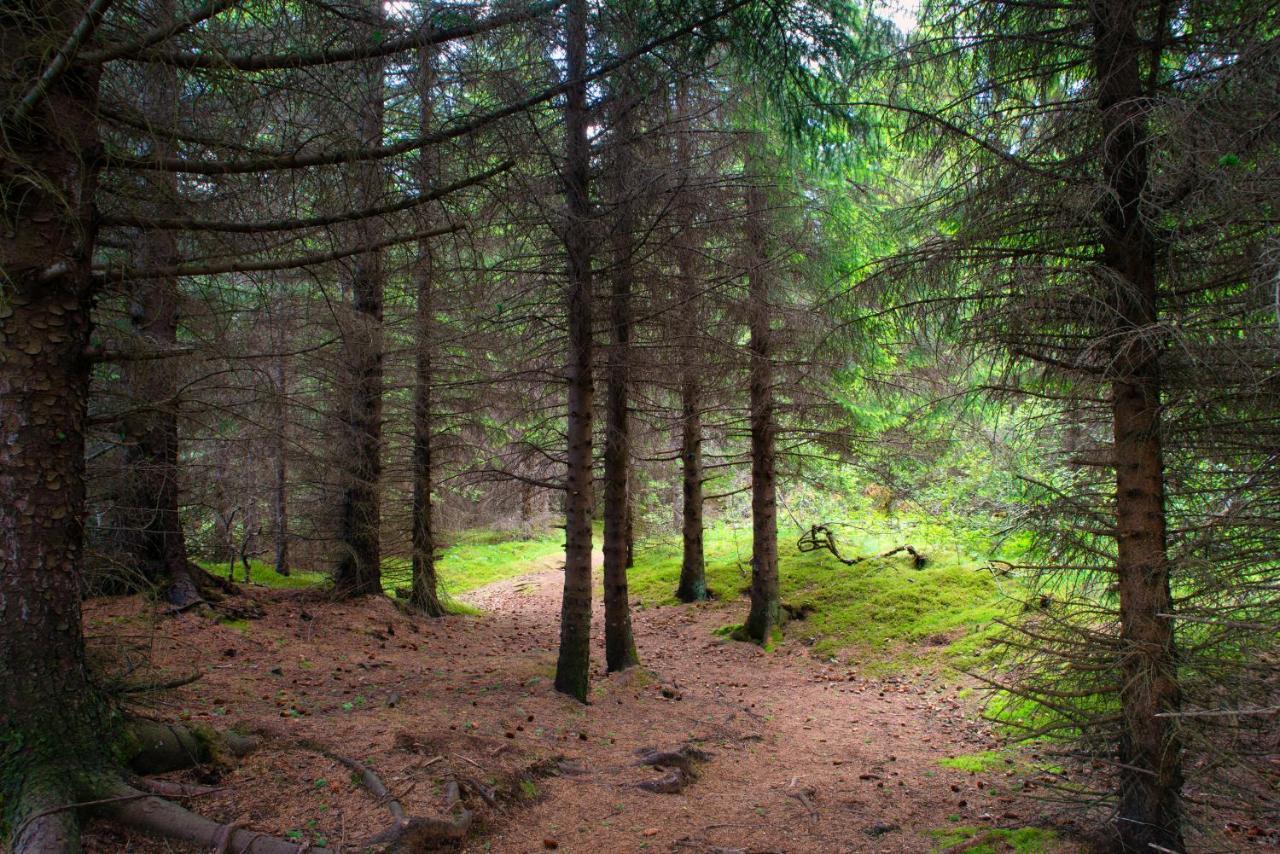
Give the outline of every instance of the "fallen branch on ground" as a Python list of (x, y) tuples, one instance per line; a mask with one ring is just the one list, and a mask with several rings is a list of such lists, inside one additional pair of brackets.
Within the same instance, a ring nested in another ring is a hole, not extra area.
[(903, 545), (877, 555), (868, 555), (855, 558), (846, 558), (840, 553), (834, 533), (828, 525), (814, 525), (804, 534), (800, 538), (797, 544), (798, 550), (803, 553), (821, 550), (829, 551), (836, 559), (849, 566), (855, 565), (875, 558), (887, 558), (903, 552), (909, 553), (913, 559), (913, 568), (919, 570), (925, 566), (927, 559), (910, 545)]

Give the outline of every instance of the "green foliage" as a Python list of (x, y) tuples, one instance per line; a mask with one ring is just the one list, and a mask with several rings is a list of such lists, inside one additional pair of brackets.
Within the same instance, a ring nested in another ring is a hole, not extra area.
[[(979, 561), (953, 539), (948, 542), (939, 528), (923, 522), (888, 532), (850, 537), (841, 547), (849, 555), (877, 554), (908, 541), (929, 558), (925, 567), (917, 571), (906, 554), (847, 567), (826, 552), (801, 554), (786, 539), (780, 543), (781, 600), (794, 608), (809, 606), (814, 610), (801, 622), (793, 621), (786, 626), (786, 635), (812, 645), (816, 652), (829, 655), (850, 647), (899, 664), (941, 651), (947, 661), (961, 666), (978, 664), (989, 651), (994, 633), (993, 622), (1014, 607)], [(708, 584), (716, 597), (737, 598), (749, 584), (750, 529), (722, 525), (708, 529), (705, 540)], [(679, 542), (657, 542), (638, 547), (636, 564), (629, 572), (629, 591), (647, 604), (676, 604), (674, 592), (679, 576), (681, 553)], [(731, 634), (736, 627), (721, 628), (716, 634)], [(926, 642), (925, 652), (915, 645)]]
[(976, 827), (959, 827), (936, 830), (930, 834), (935, 838), (939, 850), (983, 840), (965, 850), (974, 854), (994, 854), (998, 851), (1012, 851), (1016, 854), (1034, 854), (1049, 851), (1056, 838), (1056, 834), (1049, 830), (1031, 827), (1015, 829), (1007, 829)]
[(983, 773), (999, 766), (1007, 764), (1005, 756), (1001, 753), (996, 751), (983, 751), (975, 753), (956, 756), (937, 760), (938, 764), (943, 767), (974, 773)]
[[(277, 573), (272, 564), (256, 559), (250, 559), (250, 574), (252, 582), (272, 588), (283, 589), (298, 589), (312, 587), (324, 584), (330, 579), (325, 572), (293, 570), (290, 575), (284, 576)], [(211, 573), (224, 578), (227, 573), (227, 562), (200, 561), (199, 565)], [(237, 560), (233, 580), (238, 583), (243, 581), (244, 565)]]
[(437, 566), (441, 586), (451, 594), (458, 594), (529, 572), (533, 563), (561, 553), (564, 547), (563, 531), (555, 530), (541, 533), (531, 538), (521, 538), (521, 534), (485, 529), (479, 529), (459, 534), (453, 544), (442, 553)]
[[(563, 534), (555, 530), (526, 537), (520, 533), (486, 528), (466, 531), (456, 535), (452, 544), (441, 553), (437, 563), (437, 570), (442, 591), (451, 594), (461, 593), (528, 572), (532, 563), (558, 553), (563, 549)], [(278, 575), (271, 565), (259, 560), (250, 560), (251, 578), (254, 583), (281, 589), (296, 589), (320, 586), (329, 583), (330, 577), (326, 572), (294, 570), (289, 576)], [(383, 584), (388, 595), (393, 595), (396, 587), (409, 585), (411, 567), (407, 558), (389, 558), (383, 561)], [(225, 577), (226, 564), (204, 561), (200, 564), (208, 571)], [(452, 613), (476, 613), (474, 608), (454, 602), (448, 605)], [(243, 579), (243, 566), (237, 562), (235, 579)]]

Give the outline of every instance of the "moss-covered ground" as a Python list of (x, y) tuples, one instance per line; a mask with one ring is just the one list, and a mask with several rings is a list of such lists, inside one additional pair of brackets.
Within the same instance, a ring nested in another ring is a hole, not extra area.
[[(908, 553), (847, 566), (827, 552), (799, 553), (794, 541), (781, 540), (779, 548), (781, 599), (794, 613), (806, 612), (803, 621), (790, 621), (785, 630), (789, 639), (811, 645), (817, 653), (833, 655), (850, 647), (878, 653), (884, 662), (944, 658), (961, 666), (979, 665), (990, 650), (996, 619), (1009, 613), (1015, 602), (994, 575), (960, 543), (932, 544), (907, 525), (901, 530), (882, 534), (842, 535), (841, 550), (847, 557), (878, 554), (908, 542), (928, 558), (923, 568), (916, 569)], [(736, 598), (749, 584), (750, 528), (721, 526), (708, 529), (705, 542), (708, 585), (718, 599)], [(631, 594), (647, 604), (674, 604), (682, 552), (679, 542), (655, 542), (637, 548), (637, 562), (628, 575)]]
[[(785, 628), (786, 640), (810, 645), (818, 654), (833, 655), (854, 647), (863, 661), (870, 652), (881, 666), (892, 668), (907, 663), (942, 661), (961, 667), (980, 666), (991, 653), (997, 620), (1017, 607), (1012, 583), (995, 576), (979, 556), (988, 544), (960, 537), (940, 524), (926, 520), (915, 524), (896, 522), (873, 533), (850, 526), (837, 529), (840, 549), (847, 557), (875, 555), (909, 542), (928, 559), (918, 570), (907, 553), (846, 566), (826, 551), (802, 553), (796, 548), (796, 531), (783, 533), (779, 544), (781, 597), (792, 613), (804, 613), (804, 620), (791, 620)], [(438, 568), (442, 593), (448, 598), (524, 573), (562, 550), (563, 534), (558, 528), (532, 535), (479, 528), (457, 534), (441, 553)], [(720, 524), (707, 528), (705, 546), (708, 585), (718, 599), (736, 599), (749, 585), (750, 527)], [(682, 554), (678, 538), (644, 539), (636, 548), (636, 563), (629, 573), (630, 594), (646, 606), (674, 604)], [(323, 572), (296, 571), (284, 578), (262, 561), (252, 561), (252, 576), (255, 583), (283, 589), (321, 585), (328, 580)], [(402, 557), (384, 561), (384, 584), (389, 594), (409, 584), (409, 562)], [(226, 566), (206, 565), (210, 570), (225, 573)]]

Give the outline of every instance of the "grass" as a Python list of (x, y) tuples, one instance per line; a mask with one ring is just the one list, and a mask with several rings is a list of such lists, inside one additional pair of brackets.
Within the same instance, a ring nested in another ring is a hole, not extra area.
[[(287, 576), (282, 576), (276, 572), (273, 565), (257, 559), (250, 559), (250, 565), (252, 582), (273, 588), (294, 589), (312, 587), (326, 583), (330, 577), (324, 572), (294, 570)], [(225, 578), (228, 565), (224, 562), (199, 561), (199, 565), (214, 575)], [(237, 559), (233, 581), (242, 584), (244, 567)]]
[[(876, 554), (910, 541), (929, 559), (924, 569), (915, 570), (908, 555), (869, 560), (854, 566), (845, 566), (827, 552), (800, 553), (790, 541), (779, 543), (781, 600), (796, 609), (808, 605), (814, 610), (804, 621), (787, 625), (787, 635), (811, 644), (817, 652), (831, 655), (851, 647), (879, 653), (881, 658), (901, 663), (906, 658), (932, 658), (928, 651), (932, 646), (960, 665), (978, 664), (989, 651), (994, 619), (1007, 614), (1011, 606), (982, 565), (957, 544), (931, 545), (913, 536), (918, 533), (909, 529), (881, 536), (848, 537), (840, 546), (845, 555)], [(750, 529), (719, 526), (706, 531), (705, 546), (708, 585), (718, 598), (736, 599), (749, 583)], [(630, 592), (647, 604), (674, 604), (681, 559), (679, 543), (652, 543), (637, 548), (637, 564), (629, 573)]]
[(965, 850), (970, 854), (994, 854), (998, 851), (1007, 851), (1010, 847), (1017, 854), (1039, 854), (1050, 850), (1056, 838), (1054, 832), (1040, 828), (996, 829), (980, 827), (956, 827), (932, 831), (938, 850), (946, 849), (980, 839), (985, 841)]
[[(532, 563), (563, 551), (563, 532), (555, 529), (530, 537), (522, 537), (520, 533), (485, 529), (476, 529), (456, 534), (452, 544), (441, 553), (437, 566), (442, 593), (455, 595), (525, 573)], [(252, 582), (274, 588), (296, 589), (319, 586), (330, 582), (328, 572), (295, 570), (288, 576), (280, 576), (269, 563), (250, 559)], [(410, 582), (410, 564), (407, 558), (389, 558), (383, 561), (383, 587), (392, 596), (395, 588), (408, 586)], [(200, 562), (205, 569), (222, 577), (226, 575), (226, 563)], [(243, 565), (237, 562), (235, 581), (243, 579)], [(460, 605), (459, 611), (468, 612), (472, 610)]]
[(1005, 754), (995, 751), (983, 751), (976, 753), (956, 756), (937, 760), (937, 764), (943, 767), (974, 773), (983, 773), (998, 767), (1006, 767), (1009, 763)]
[(481, 529), (460, 533), (440, 557), (438, 570), (441, 586), (449, 593), (455, 595), (526, 573), (533, 563), (563, 552), (564, 535), (562, 530), (554, 529), (531, 538), (521, 538), (519, 532), (506, 532)]
[[(788, 624), (786, 636), (811, 645), (818, 654), (832, 655), (856, 647), (864, 664), (891, 669), (915, 662), (943, 660), (962, 667), (981, 665), (990, 652), (997, 618), (1008, 615), (1012, 605), (974, 554), (982, 551), (982, 544), (957, 536), (947, 540), (947, 528), (929, 519), (876, 535), (840, 528), (841, 548), (846, 555), (876, 554), (909, 542), (929, 559), (924, 569), (916, 570), (907, 554), (845, 566), (827, 552), (799, 553), (788, 531), (779, 546), (782, 601), (792, 607), (813, 609), (806, 619)], [(529, 537), (518, 532), (479, 529), (458, 533), (438, 559), (441, 590), (450, 597), (528, 572), (533, 565), (563, 551), (563, 531), (554, 529)], [(749, 583), (750, 529), (720, 524), (707, 529), (705, 540), (708, 585), (719, 598), (736, 599)], [(638, 543), (636, 565), (629, 572), (630, 593), (647, 605), (674, 604), (681, 559), (680, 543), (673, 539)], [(282, 578), (262, 561), (251, 561), (253, 581), (273, 587), (299, 588), (327, 583), (328, 575), (321, 572), (298, 572)], [(409, 561), (394, 557), (384, 562), (384, 584), (389, 594), (409, 584)], [(212, 571), (225, 573), (225, 566), (205, 565)]]

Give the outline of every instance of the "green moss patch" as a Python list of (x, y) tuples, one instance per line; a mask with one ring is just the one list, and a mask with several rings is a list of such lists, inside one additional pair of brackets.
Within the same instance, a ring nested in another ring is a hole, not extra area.
[(1005, 766), (1009, 763), (1004, 754), (994, 751), (983, 751), (977, 753), (962, 755), (938, 760), (938, 764), (943, 767), (974, 773), (981, 773), (989, 771), (995, 768)]
[[(909, 529), (892, 535), (851, 537), (840, 546), (847, 555), (877, 554), (909, 541), (929, 559), (924, 568), (917, 570), (908, 554), (846, 566), (826, 552), (800, 553), (788, 539), (779, 543), (781, 600), (813, 606), (804, 620), (788, 624), (787, 635), (811, 644), (817, 653), (829, 655), (850, 647), (876, 653), (880, 660), (896, 664), (923, 659), (944, 659), (961, 667), (980, 664), (990, 655), (995, 632), (994, 621), (1014, 608), (981, 562), (957, 545), (930, 545)], [(719, 526), (706, 530), (705, 547), (708, 585), (726, 599), (739, 595), (749, 582), (750, 529)], [(647, 605), (678, 603), (674, 595), (682, 562), (679, 542), (644, 543), (637, 551), (636, 565), (629, 572), (629, 591)]]
[(994, 854), (1011, 850), (1017, 854), (1037, 854), (1049, 851), (1057, 837), (1053, 831), (1032, 827), (1013, 829), (995, 829), (979, 827), (957, 827), (932, 831), (930, 835), (935, 839), (938, 851), (961, 845), (971, 845), (964, 850), (970, 854)]

